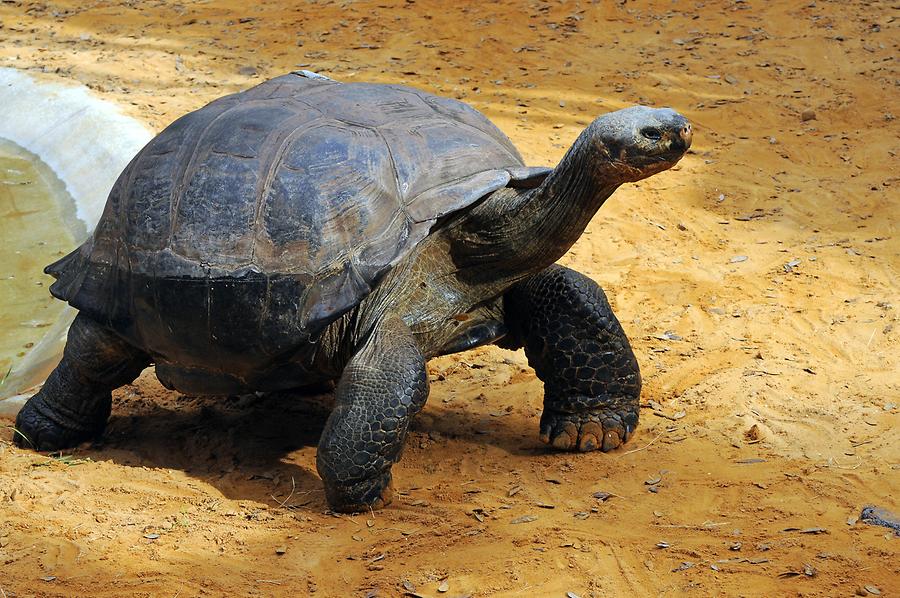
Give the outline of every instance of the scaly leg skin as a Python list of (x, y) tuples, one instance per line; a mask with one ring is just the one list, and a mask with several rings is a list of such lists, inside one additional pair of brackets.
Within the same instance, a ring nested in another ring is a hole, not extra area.
[(559, 449), (585, 451), (599, 450), (609, 451), (629, 440), (638, 422), (641, 381), (639, 368), (629, 343), (602, 290), (594, 281), (571, 269), (555, 265), (515, 285), (504, 297), (505, 320), (511, 334), (500, 343), (507, 348), (525, 347), (526, 357), (545, 386), (544, 411), (540, 423), (541, 440)]
[(399, 458), (411, 420), (424, 404), (428, 394), (428, 381), (424, 358), (407, 327), (399, 317), (391, 316), (383, 319), (344, 369), (335, 393), (335, 407), (327, 422), (318, 447), (317, 468), (324, 482), (327, 501), (334, 511), (357, 512), (385, 506), (392, 500), (391, 467)]
[(131, 346), (118, 336), (86, 316), (78, 315), (70, 328), (62, 360), (50, 375), (40, 391), (28, 400), (17, 416), (14, 440), (18, 446), (43, 451), (58, 451), (100, 436), (105, 428), (111, 409), (111, 390), (133, 381), (151, 361), (147, 355)]

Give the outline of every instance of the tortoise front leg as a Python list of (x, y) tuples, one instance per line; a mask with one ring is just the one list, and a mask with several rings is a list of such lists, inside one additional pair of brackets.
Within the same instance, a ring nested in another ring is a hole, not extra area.
[(511, 348), (524, 347), (528, 360), (545, 386), (544, 410), (540, 424), (541, 440), (557, 448), (587, 451), (599, 449), (607, 451), (619, 446), (630, 438), (637, 424), (641, 383), (639, 368), (627, 338), (611, 309), (601, 288), (594, 281), (571, 269), (555, 265), (515, 285), (504, 297), (505, 321), (511, 333), (501, 344)]
[(86, 316), (79, 314), (70, 327), (62, 360), (50, 375), (40, 391), (28, 400), (17, 416), (14, 440), (17, 445), (43, 451), (61, 450), (100, 436), (105, 428), (111, 409), (111, 390), (132, 382), (150, 362), (149, 356), (128, 344), (122, 338)]
[(424, 358), (407, 327), (398, 316), (384, 318), (347, 365), (336, 388), (336, 405), (327, 422), (318, 446), (317, 469), (324, 482), (327, 501), (334, 511), (356, 512), (384, 506), (392, 500), (391, 467), (399, 458), (411, 420), (424, 404), (428, 394), (428, 381)]

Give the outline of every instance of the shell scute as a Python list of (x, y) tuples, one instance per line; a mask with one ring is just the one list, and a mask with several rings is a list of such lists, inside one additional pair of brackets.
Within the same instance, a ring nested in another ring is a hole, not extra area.
[(401, 86), (337, 82), (290, 74), (216, 101), (174, 122), (139, 153), (116, 182), (94, 236), (72, 254), (47, 268), (59, 279), (50, 291), (98, 319), (154, 343), (153, 351), (186, 359), (184, 333), (235, 347), (255, 329), (259, 351), (267, 354), (290, 345), (290, 339), (306, 338), (360, 302), (387, 271), (420, 243), (440, 217), (463, 208), (528, 172), (512, 143), (480, 113), (462, 103)]

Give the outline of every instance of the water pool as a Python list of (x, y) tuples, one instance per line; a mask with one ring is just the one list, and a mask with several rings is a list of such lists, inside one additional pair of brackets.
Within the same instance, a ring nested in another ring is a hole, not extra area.
[[(40, 158), (8, 140), (0, 138), (0, 248), (0, 381), (0, 388), (43, 335), (63, 314), (65, 304), (53, 298), (47, 289), (54, 279), (43, 273), (44, 266), (72, 250), (87, 233), (85, 224), (75, 216), (76, 207), (64, 184)], [(35, 372), (38, 377), (44, 372)]]
[(14, 69), (0, 67), (0, 106), (4, 115), (0, 120), (0, 416), (13, 418), (25, 400), (43, 381), (61, 356), (67, 330), (76, 311), (51, 297), (47, 289), (53, 279), (43, 274), (43, 268), (82, 242), (99, 219), (109, 190), (129, 160), (153, 135), (141, 123), (120, 113), (117, 107), (94, 96), (87, 88), (56, 77), (41, 75), (37, 77)]

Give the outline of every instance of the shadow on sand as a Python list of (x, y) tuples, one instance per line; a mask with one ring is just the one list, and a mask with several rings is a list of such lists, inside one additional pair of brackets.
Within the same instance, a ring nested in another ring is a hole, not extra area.
[[(81, 454), (97, 461), (108, 461), (132, 467), (162, 468), (179, 471), (213, 486), (227, 498), (324, 511), (327, 507), (315, 464), (316, 447), (333, 404), (332, 394), (303, 394), (286, 392), (235, 397), (187, 397), (172, 393), (168, 399), (134, 397), (114, 400), (114, 411), (104, 436)], [(508, 454), (540, 454), (547, 451), (536, 438), (536, 423), (516, 412), (506, 417), (484, 417), (460, 404), (449, 408), (441, 406), (427, 410), (413, 422), (411, 437), (406, 441), (420, 443), (415, 437), (438, 436), (450, 441), (479, 446), (490, 445)]]

